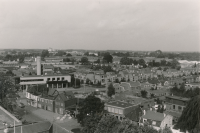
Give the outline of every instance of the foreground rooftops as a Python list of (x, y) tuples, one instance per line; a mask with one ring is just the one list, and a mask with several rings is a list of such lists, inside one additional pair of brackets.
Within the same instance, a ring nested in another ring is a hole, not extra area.
[[(25, 133), (35, 133), (44, 132), (50, 130), (50, 129), (52, 125), (53, 124), (47, 121), (42, 121), (44, 122), (40, 122), (27, 125), (23, 125), (22, 127), (20, 126), (15, 127), (15, 132), (18, 133), (22, 132)], [(8, 133), (13, 133), (14, 131), (13, 127), (12, 129), (9, 129)]]
[(166, 98), (174, 99), (184, 101), (189, 101), (191, 99), (182, 97), (176, 96), (166, 96)]
[(165, 114), (164, 113), (160, 113), (153, 111), (148, 110), (145, 114), (145, 115), (142, 116), (142, 118), (147, 119), (158, 121), (162, 121), (165, 117)]
[(116, 101), (112, 101), (105, 104), (107, 104), (108, 105), (122, 108), (128, 108), (126, 107), (136, 106), (134, 104), (126, 103), (128, 102)]

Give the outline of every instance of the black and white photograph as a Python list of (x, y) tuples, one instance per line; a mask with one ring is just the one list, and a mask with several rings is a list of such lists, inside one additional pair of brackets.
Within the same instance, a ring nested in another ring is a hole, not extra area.
[(200, 133), (200, 0), (0, 0), (0, 133)]

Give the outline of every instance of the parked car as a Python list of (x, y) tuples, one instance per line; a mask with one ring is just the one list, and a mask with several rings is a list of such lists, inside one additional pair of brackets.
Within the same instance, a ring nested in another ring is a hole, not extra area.
[(18, 105), (20, 108), (24, 108), (26, 106), (22, 103), (18, 103)]

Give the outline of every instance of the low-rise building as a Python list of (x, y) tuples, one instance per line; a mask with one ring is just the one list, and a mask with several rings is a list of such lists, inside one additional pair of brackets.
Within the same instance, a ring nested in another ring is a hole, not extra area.
[(157, 130), (162, 129), (164, 129), (166, 127), (172, 127), (172, 121), (173, 117), (171, 115), (163, 113), (161, 113), (154, 111), (149, 111), (151, 110), (145, 111), (144, 109), (144, 113), (142, 117), (141, 115), (140, 124), (142, 125), (147, 122), (150, 125)]
[[(125, 102), (119, 101), (112, 101), (105, 104), (105, 110), (107, 110), (107, 114), (115, 116), (117, 119), (122, 120), (126, 118), (126, 114), (127, 115), (133, 111), (134, 109), (138, 108), (139, 105), (137, 104), (133, 104)], [(136, 116), (134, 117), (140, 117), (138, 116), (140, 115)]]

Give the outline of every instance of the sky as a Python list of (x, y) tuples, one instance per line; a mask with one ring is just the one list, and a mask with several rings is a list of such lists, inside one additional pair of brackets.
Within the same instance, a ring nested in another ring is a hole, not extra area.
[(8, 48), (29, 49), (47, 49), (50, 47), (54, 49), (80, 49), (103, 50), (132, 50), (153, 51), (157, 50), (168, 51), (200, 51), (200, 0), (0, 0), (0, 49)]

